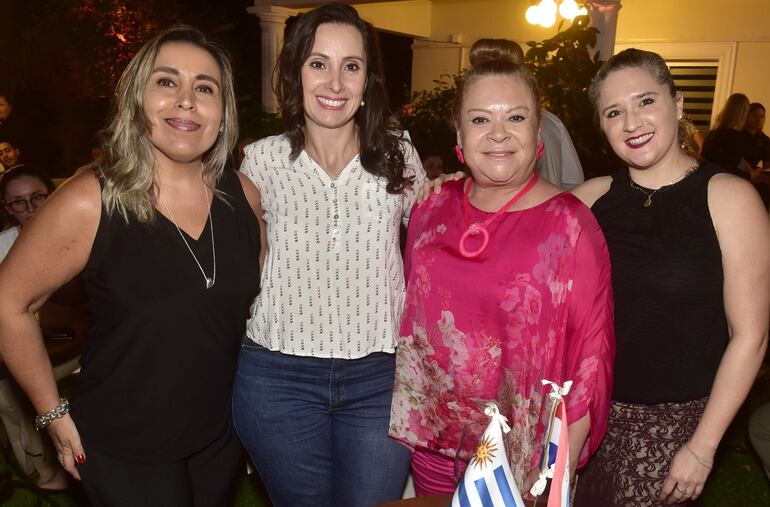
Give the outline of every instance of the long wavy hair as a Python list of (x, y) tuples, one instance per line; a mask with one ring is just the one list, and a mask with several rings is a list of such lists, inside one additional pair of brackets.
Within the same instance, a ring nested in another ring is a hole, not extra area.
[[(150, 140), (150, 125), (144, 110), (143, 95), (146, 84), (152, 72), (157, 54), (164, 44), (172, 42), (188, 43), (207, 51), (217, 63), (221, 73), (222, 131), (212, 146), (204, 153), (202, 161), (204, 181), (215, 189), (238, 135), (238, 122), (231, 64), (225, 50), (205, 36), (200, 30), (184, 25), (177, 25), (163, 31), (145, 44), (130, 62), (119, 79), (113, 99), (111, 121), (107, 128), (99, 134), (103, 144), (103, 160), (97, 164), (96, 171), (103, 180), (102, 200), (109, 215), (118, 212), (127, 222), (133, 219), (145, 223), (154, 221), (156, 214), (154, 205), (157, 193), (155, 178), (156, 162)], [(224, 197), (218, 192), (214, 192), (220, 198)]]
[(750, 110), (750, 102), (747, 96), (741, 93), (735, 93), (730, 95), (722, 109), (719, 113), (713, 126), (714, 129), (721, 128), (729, 128), (738, 130), (742, 130)]
[(540, 91), (536, 80), (523, 64), (523, 52), (521, 48), (516, 42), (505, 39), (479, 39), (472, 46), (470, 52), (470, 60), (471, 68), (466, 72), (458, 83), (452, 113), (452, 119), (456, 129), (460, 123), (465, 92), (471, 84), (481, 77), (494, 76), (508, 76), (518, 78), (525, 84), (532, 94), (536, 106), (535, 117), (539, 125), (542, 115), (542, 104)]
[(305, 124), (301, 70), (312, 50), (318, 26), (325, 23), (344, 24), (354, 27), (362, 36), (367, 73), (366, 86), (363, 96), (365, 106), (360, 107), (354, 115), (354, 121), (358, 129), (361, 162), (364, 169), (375, 176), (386, 178), (388, 193), (400, 193), (410, 182), (410, 178), (404, 177), (405, 159), (402, 148), (403, 132), (394, 128), (391, 119), (377, 32), (371, 24), (361, 19), (354, 8), (340, 3), (331, 3), (299, 16), (287, 33), (274, 75), (274, 91), (278, 99), (285, 132), (291, 144), (291, 159), (296, 160), (305, 145), (305, 137), (303, 128)]

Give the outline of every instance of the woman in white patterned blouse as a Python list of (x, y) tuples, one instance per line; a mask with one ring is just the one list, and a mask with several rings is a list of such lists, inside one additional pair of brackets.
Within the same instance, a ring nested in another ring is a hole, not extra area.
[(241, 169), (260, 189), (267, 248), (260, 295), (256, 298), (248, 325), (248, 337), (241, 353), (234, 395), (236, 427), (259, 472), (275, 507), (305, 505), (338, 507), (371, 505), (399, 498), (409, 466), (409, 452), (387, 436), (395, 366), (394, 353), (404, 298), (404, 282), (398, 235), (425, 174), (415, 151), (404, 134), (391, 128), (375, 29), (347, 5), (330, 4), (300, 16), (289, 31), (278, 63), (276, 88), (285, 128), (284, 135), (267, 138), (249, 146)]

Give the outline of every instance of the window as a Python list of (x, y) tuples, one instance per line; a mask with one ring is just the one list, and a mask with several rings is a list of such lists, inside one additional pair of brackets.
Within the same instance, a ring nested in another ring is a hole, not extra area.
[(699, 129), (704, 136), (710, 128), (716, 87), (718, 66), (709, 63), (689, 62), (668, 62), (677, 89), (684, 94), (684, 111), (690, 119)]

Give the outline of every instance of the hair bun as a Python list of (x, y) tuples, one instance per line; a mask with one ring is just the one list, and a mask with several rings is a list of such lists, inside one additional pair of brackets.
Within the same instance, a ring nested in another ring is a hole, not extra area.
[(524, 58), (524, 54), (522, 49), (516, 42), (505, 39), (479, 39), (472, 46), (470, 52), (470, 63), (473, 68), (481, 65), (493, 63), (514, 64), (518, 65), (522, 63)]

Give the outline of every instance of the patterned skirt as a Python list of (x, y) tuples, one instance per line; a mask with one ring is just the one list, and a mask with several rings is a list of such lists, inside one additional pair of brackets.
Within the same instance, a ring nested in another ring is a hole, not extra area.
[[(574, 507), (647, 507), (665, 505), (657, 499), (674, 455), (691, 437), (703, 413), (708, 398), (681, 403), (666, 403), (654, 405), (641, 405), (612, 401), (607, 433), (597, 452), (579, 474), (575, 494)], [(676, 505), (692, 505), (692, 501)]]

